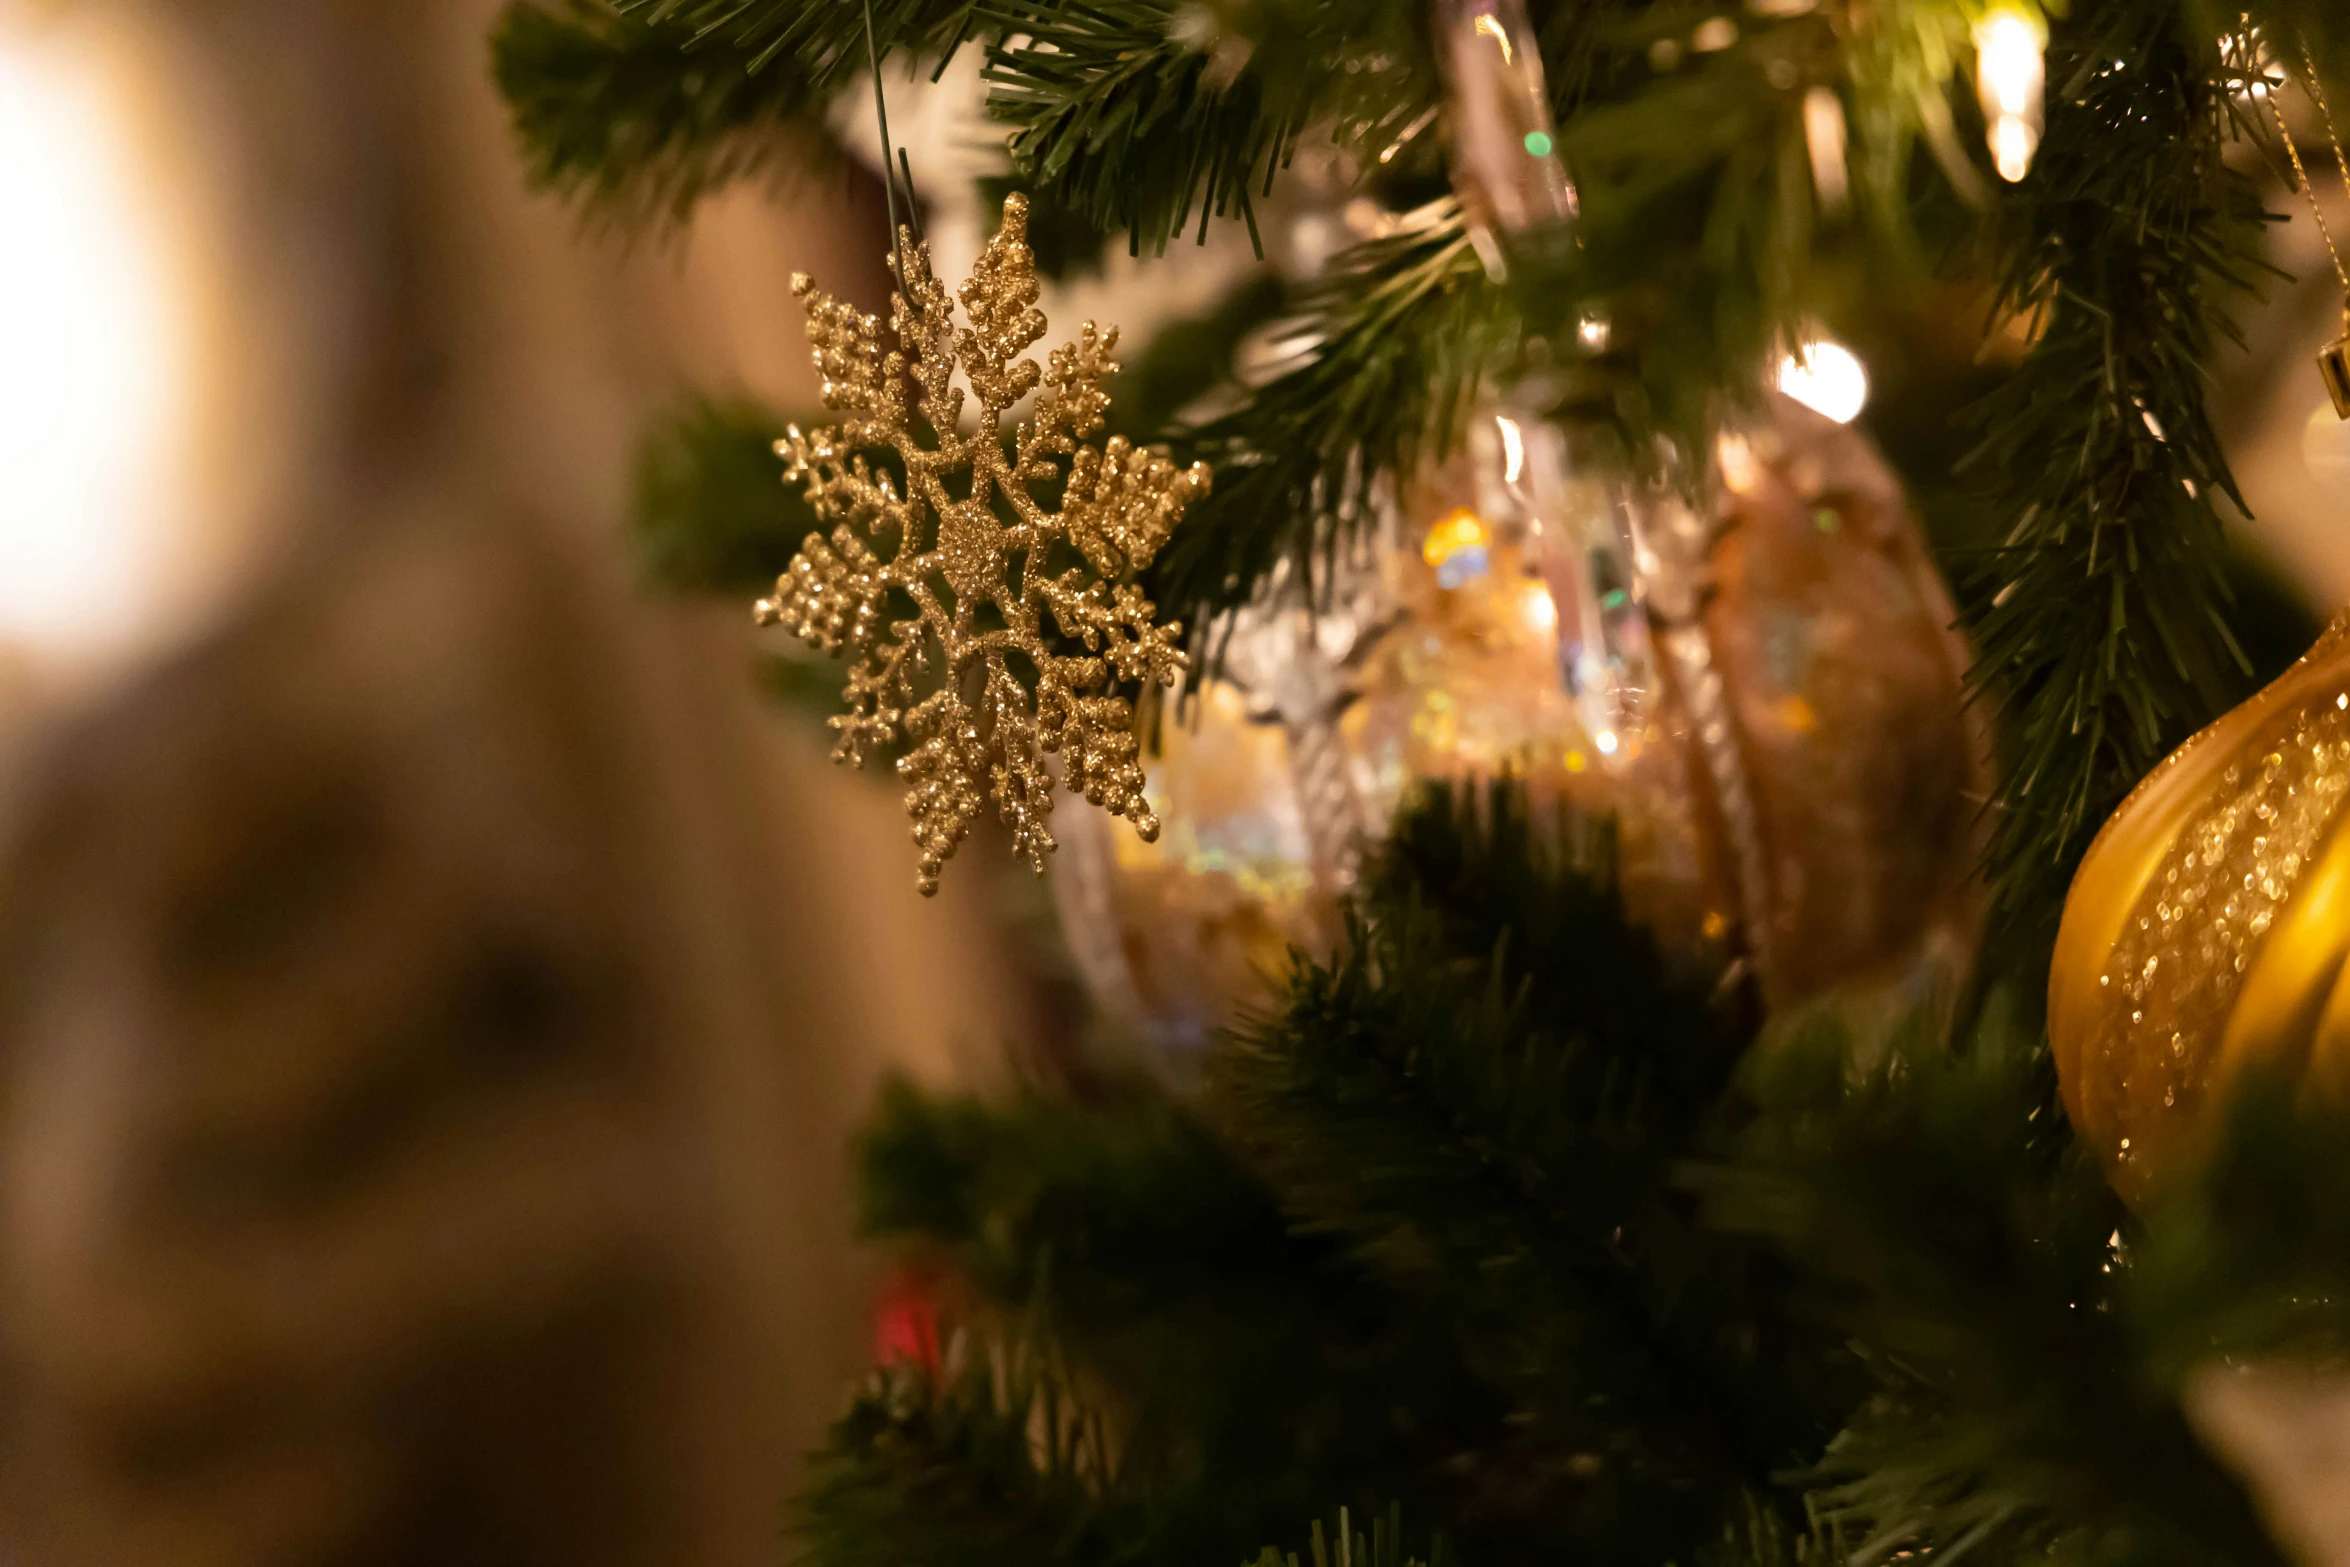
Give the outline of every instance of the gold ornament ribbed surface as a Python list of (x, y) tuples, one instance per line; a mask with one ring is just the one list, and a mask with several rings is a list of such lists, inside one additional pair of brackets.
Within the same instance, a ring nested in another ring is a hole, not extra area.
[(2052, 975), (2050, 1026), (2067, 1107), (2080, 1131), (2105, 1150), (2117, 1185), (2127, 1196), (2142, 1197), (2188, 1149), (2207, 1106), (2238, 1072), (2253, 1066), (2307, 1083), (2333, 1079), (2350, 1059), (2350, 987), (2341, 984), (2350, 947), (2350, 834), (2341, 831), (2350, 794), (2350, 620), (2338, 620), (2308, 657), (2258, 696), (2189, 742), (2124, 803), (2086, 858), (2069, 897)]
[[(1188, 507), (1211, 483), (1205, 464), (1180, 469), (1162, 452), (1117, 439), (1084, 445), (1103, 425), (1117, 333), (1088, 323), (1042, 367), (1026, 354), (1047, 331), (1022, 195), (1007, 197), (1001, 227), (958, 292), (966, 324), (932, 273), (927, 247), (901, 231), (891, 325), (899, 347), (883, 351), (878, 320), (794, 277), (827, 408), (847, 416), (836, 428), (790, 433), (776, 448), (831, 535), (811, 534), (757, 616), (850, 663), (835, 759), (859, 766), (879, 748), (912, 742), (900, 761), (926, 895), (989, 801), (1037, 870), (1052, 848), (1053, 756), (1067, 788), (1154, 837), (1132, 706), (1121, 685), (1168, 686), (1186, 666), (1178, 626), (1162, 623), (1130, 576), (1147, 566)], [(878, 445), (895, 450), (907, 489), (863, 453)], [(1033, 393), (1029, 417), (1006, 429), (1007, 415)], [(1059, 510), (1048, 510), (1035, 491), (1059, 486)]]

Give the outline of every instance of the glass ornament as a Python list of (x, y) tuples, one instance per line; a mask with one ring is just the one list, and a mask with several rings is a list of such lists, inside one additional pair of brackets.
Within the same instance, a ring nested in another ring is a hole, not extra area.
[(1655, 528), (1650, 618), (1666, 648), (1668, 676), (1741, 892), (1741, 944), (1769, 1010), (1783, 1010), (1836, 987), (1850, 992), (1884, 983), (1904, 992), (1950, 986), (1968, 967), (1980, 927), (1978, 808), (1994, 781), (1987, 724), (1964, 690), (1971, 654), (1915, 511), (1893, 471), (1865, 434), (1774, 394), (1758, 418), (1721, 436), (1714, 454), (1713, 502), (1705, 514), (1665, 508), (1670, 525)]
[(1419, 784), (1516, 776), (1535, 800), (1615, 818), (1626, 909), (1691, 971), (1715, 975), (1778, 1011), (1833, 990), (1907, 997), (1962, 975), (1978, 928), (1976, 810), (1990, 784), (1988, 740), (1962, 689), (1969, 655), (1907, 496), (1865, 436), (1777, 397), (1710, 456), (1705, 504), (1691, 504), (1675, 476), (1647, 477), (1607, 430), (1491, 407), (1476, 417), (1456, 459), (1383, 500), (1367, 549), (1307, 589), (1286, 579), (1225, 628), (1220, 678), (1200, 687), (1187, 720), (1168, 719), (1149, 801), (1165, 825), (1158, 846), (1092, 833), (1064, 842), (1063, 919), (1095, 994), (1170, 1054), (1194, 1053), (1236, 1008), (1265, 998), (1291, 944), (1326, 951), (1359, 856)]
[(1504, 243), (1567, 234), (1578, 213), (1578, 199), (1561, 155), (1538, 41), (1522, 0), (1434, 0), (1430, 23), (1444, 82), (1453, 178), (1476, 250), (1490, 276), (1499, 282), (1509, 275)]

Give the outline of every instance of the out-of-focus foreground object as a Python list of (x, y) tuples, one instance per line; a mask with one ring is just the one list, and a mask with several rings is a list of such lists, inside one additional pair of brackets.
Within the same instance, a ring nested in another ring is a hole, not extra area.
[(64, 734), (33, 782), (0, 871), (0, 1041), (7, 1134), (0, 1148), (0, 1534), (11, 1559), (68, 1567), (734, 1564), (774, 1559), (791, 1349), (809, 1378), (822, 1296), (789, 1273), (838, 1195), (793, 1189), (781, 1120), (807, 1125), (835, 1012), (818, 962), (763, 962), (753, 941), (794, 872), (752, 852), (757, 794), (701, 689), (588, 543), (467, 505), (419, 506), (311, 549), (223, 633)]

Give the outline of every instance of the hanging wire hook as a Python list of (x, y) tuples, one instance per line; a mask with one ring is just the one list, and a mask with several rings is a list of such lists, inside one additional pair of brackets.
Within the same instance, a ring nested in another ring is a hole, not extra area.
[(871, 0), (863, 0), (863, 13), (882, 154), (882, 164), (890, 232), (890, 262), (901, 292), (907, 289), (904, 255), (904, 234), (899, 207), (899, 178), (902, 171), (905, 187), (906, 219), (920, 240), (920, 222), (910, 165), (903, 150), (894, 148), (889, 128), (883, 78)]

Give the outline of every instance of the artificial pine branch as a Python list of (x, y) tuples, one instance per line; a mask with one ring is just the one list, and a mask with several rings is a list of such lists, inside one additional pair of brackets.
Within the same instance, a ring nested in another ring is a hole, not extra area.
[[(1639, 433), (1662, 428), (1698, 452), (1723, 412), (1754, 405), (1768, 365), (1832, 314), (1862, 281), (1879, 296), (1915, 288), (1927, 278), (1929, 248), (1964, 222), (1953, 184), (1977, 184), (1948, 136), (1949, 103), (1969, 11), (1953, 0), (1904, 0), (1897, 4), (1788, 7), (1742, 21), (1735, 45), (1697, 56), (1651, 56), (1651, 44), (1679, 45), (1689, 19), (1664, 7), (1608, 33), (1588, 96), (1562, 125), (1563, 147), (1583, 198), (1576, 245), (1522, 287), (1531, 331), (1572, 346), (1581, 317), (1604, 318), (1618, 347), (1609, 362), (1617, 412)], [(1826, 195), (1808, 127), (1816, 94), (1832, 99), (1847, 130), (1835, 159), (1843, 189)], [(1921, 141), (1941, 145), (1943, 173), (1919, 157)]]
[(2046, 1050), (1995, 1012), (1968, 1048), (1953, 1053), (1931, 1028), (1913, 1031), (1849, 1088), (1853, 1042), (1835, 1032), (1777, 1041), (1760, 1070), (1790, 1081), (1807, 1065), (1818, 1073), (1811, 1095), (1757, 1090), (1776, 1110), (1750, 1128), (1739, 1160), (1692, 1176), (1716, 1226), (1771, 1240), (1796, 1266), (1810, 1310), (1861, 1349), (1879, 1388), (1817, 1469), (1815, 1507), (1858, 1540), (1856, 1560), (1881, 1561), (1906, 1550), (1933, 1557), (1972, 1552), (1987, 1560), (2068, 1559), (2186, 1564), (2277, 1563), (2280, 1558), (2235, 1479), (2198, 1444), (2179, 1407), (2176, 1383), (2148, 1374), (2122, 1237), (2134, 1228), (2089, 1151), (2075, 1144), (2052, 1103)]
[[(1401, 1505), (1390, 1503), (1383, 1516), (1374, 1516), (1368, 1535), (1354, 1528), (1348, 1509), (1339, 1508), (1334, 1525), (1326, 1532), (1324, 1522), (1317, 1517), (1311, 1527), (1304, 1559), (1315, 1567), (1447, 1567), (1448, 1555), (1443, 1535), (1434, 1536), (1425, 1561), (1408, 1553), (1404, 1544)], [(1252, 1567), (1300, 1567), (1300, 1554), (1294, 1550), (1286, 1553), (1268, 1544), (1257, 1556)]]
[[(823, 113), (830, 98), (868, 67), (862, 9), (846, 4), (812, 5), (740, 0), (518, 0), (502, 15), (493, 39), (493, 65), (533, 182), (578, 202), (591, 214), (630, 226), (683, 220), (700, 200), (737, 180), (772, 173), (794, 152), (820, 147)], [(970, 27), (971, 0), (873, 0), (875, 43), (880, 55), (944, 56)]]
[(1010, 155), (1021, 176), (1106, 232), (1125, 231), (1135, 252), (1158, 253), (1196, 221), (1201, 238), (1214, 217), (1237, 217), (1255, 233), (1255, 198), (1269, 193), (1309, 125), (1321, 125), (1343, 144), (1378, 149), (1434, 99), (1424, 48), (1414, 47), (1410, 8), (1394, 0), (1328, 0), (1263, 6), (1253, 35), (1221, 35), (1211, 13), (1164, 0), (1093, 0), (1076, 6), (1035, 0), (982, 0), (981, 9), (998, 40), (989, 50), (990, 113), (1011, 128)]
[(2221, 161), (2230, 120), (2221, 50), (2177, 0), (2080, 0), (2050, 39), (2048, 129), (2032, 176), (2015, 192), (2001, 302), (2043, 333), (2021, 368), (1975, 412), (1984, 434), (1970, 461), (2015, 520), (2010, 534), (1962, 587), (1978, 653), (1973, 688), (2007, 713), (2013, 749), (1992, 808), (1990, 866), (2002, 919), (2050, 929), (2073, 871), (2102, 822), (2143, 775), (2239, 690), (2243, 662), (2227, 627), (2221, 496), (2243, 508), (2205, 406), (2207, 367), (2227, 324), (2223, 300), (2256, 283), (2261, 202), (2250, 182)]
[[(1944, 180), (1916, 170), (1919, 141), (1943, 125), (1968, 11), (1955, 0), (1913, 0), (1865, 9), (1837, 6), (1747, 20), (1734, 46), (1659, 70), (1648, 45), (1687, 32), (1688, 14), (1667, 10), (1640, 21), (1609, 5), (1564, 7), (1546, 17), (1543, 37), (1583, 211), (1574, 248), (1518, 257), (1509, 288), (1491, 282), (1449, 200), (1406, 217), (1398, 233), (1351, 250), (1300, 300), (1301, 332), (1315, 341), (1301, 361), (1183, 443), (1218, 469), (1218, 489), (1191, 513), (1154, 568), (1154, 596), (1209, 649), (1209, 617), (1245, 602), (1284, 560), (1311, 580), (1373, 517), (1372, 482), (1443, 458), (1480, 397), (1530, 367), (1580, 413), (1620, 419), (1637, 439), (1662, 429), (1701, 452), (1723, 407), (1760, 398), (1763, 365), (1864, 275), (1879, 288), (1923, 280), (1927, 250), (1965, 225)], [(1851, 124), (1847, 212), (1824, 212), (1811, 169), (1804, 104), (1814, 89), (1835, 93)], [(1607, 319), (1615, 348), (1598, 363), (1567, 367), (1588, 318)]]
[(503, 13), (493, 38), (493, 67), (533, 184), (575, 200), (591, 214), (629, 226), (682, 218), (703, 196), (738, 179), (772, 171), (813, 139), (791, 134), (820, 121), (824, 88), (791, 59), (759, 68), (752, 55), (722, 39), (701, 40), (679, 23), (626, 16), (600, 0), (565, 0), (558, 9), (522, 0)]
[(905, 1363), (878, 1370), (811, 1460), (811, 1478), (795, 1504), (795, 1531), (811, 1567), (1107, 1567), (1150, 1560), (1147, 1507), (1122, 1489), (1097, 1419), (1032, 1354), (967, 1355), (967, 1343), (956, 1347), (964, 1362), (938, 1375)]
[(1397, 235), (1363, 244), (1339, 258), (1300, 301), (1300, 313), (1321, 339), (1305, 360), (1254, 391), (1242, 405), (1183, 435), (1181, 450), (1215, 465), (1218, 487), (1195, 507), (1154, 564), (1149, 580), (1154, 599), (1204, 647), (1213, 615), (1246, 602), (1284, 559), (1314, 581), (1335, 552), (1357, 537), (1373, 512), (1372, 485), (1381, 473), (1410, 470), (1426, 454), (1441, 454), (1494, 360), (1515, 341), (1515, 312), (1485, 278), (1454, 203), (1447, 200), (1415, 214)]
[(749, 595), (770, 588), (806, 536), (820, 526), (800, 490), (785, 485), (783, 461), (773, 449), (789, 422), (752, 398), (692, 397), (649, 429), (639, 449), (629, 528), (640, 572), (649, 584), (666, 592)]
[(1439, 798), (1406, 819), (1353, 920), (1344, 953), (1327, 965), (1300, 963), (1284, 1008), (1231, 1044), (1213, 1066), (1219, 1102), (1300, 1222), (1337, 1239), (1407, 1296), (1423, 1299), (1460, 1336), (1466, 1357), (1512, 1404), (1508, 1459), (1550, 1479), (1524, 1500), (1528, 1523), (1564, 1549), (1609, 1560), (1672, 1559), (1720, 1526), (1726, 1497), (1768, 1490), (1776, 1473), (1814, 1458), (1845, 1412), (1833, 1345), (1791, 1339), (1771, 1309), (1769, 1265), (1740, 1244), (1709, 1244), (1674, 1191), (1674, 1172), (1724, 1120), (1737, 1043), (1710, 1019), (1703, 991), (1672, 976), (1645, 937), (1622, 921), (1606, 834), (1538, 826), (1517, 788)]
[(1435, 1474), (1444, 1458), (1475, 1449), (1498, 1430), (1498, 1414), (1430, 1326), (1364, 1282), (1329, 1241), (1296, 1234), (1270, 1193), (1196, 1112), (1139, 1079), (1098, 1082), (1082, 1102), (1030, 1085), (992, 1099), (932, 1099), (900, 1084), (889, 1088), (860, 1153), (867, 1233), (943, 1256), (971, 1291), (981, 1319), (1041, 1335), (1115, 1416), (1111, 1435), (1127, 1486), (1152, 1495), (1148, 1527), (1154, 1559), (1233, 1561), (1328, 1498), (1369, 1488), (1422, 1510), (1453, 1486)]
[(2341, 1152), (2350, 1145), (2350, 1117), (2340, 1104), (2296, 1092), (2292, 1083), (2258, 1072), (2236, 1086), (2230, 1102), (2215, 1108), (2219, 1121), (2209, 1162), (2162, 1196), (2133, 1250), (2132, 1313), (2162, 1384), (2175, 1387), (2200, 1367), (2272, 1360), (2310, 1364), (2337, 1363), (2350, 1344), (2350, 1165)]
[(869, 67), (866, 15), (872, 18), (872, 48), (884, 58), (901, 51), (916, 56), (942, 58), (975, 32), (977, 0), (869, 0), (838, 0), (831, 4), (811, 5), (802, 0), (602, 0), (626, 14), (685, 29), (696, 43), (722, 39), (758, 68), (790, 58), (830, 92)]

